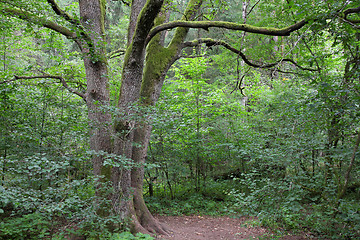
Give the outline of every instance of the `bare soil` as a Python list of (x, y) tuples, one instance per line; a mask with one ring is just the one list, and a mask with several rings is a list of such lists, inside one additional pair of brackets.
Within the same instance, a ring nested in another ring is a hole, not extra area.
[(254, 226), (250, 224), (253, 219), (248, 217), (237, 218), (223, 217), (199, 216), (157, 216), (158, 220), (169, 228), (172, 232), (167, 236), (161, 235), (156, 238), (160, 240), (223, 240), (258, 239), (262, 236), (262, 239), (275, 239), (292, 240), (315, 239), (306, 234), (296, 235), (287, 235), (280, 238), (276, 238), (273, 233), (265, 228)]

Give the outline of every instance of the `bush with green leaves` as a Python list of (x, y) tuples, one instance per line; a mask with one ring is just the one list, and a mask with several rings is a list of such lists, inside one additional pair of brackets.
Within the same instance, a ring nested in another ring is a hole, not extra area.
[(0, 239), (11, 239), (15, 240), (30, 239), (44, 239), (50, 236), (51, 219), (38, 212), (26, 214), (18, 217), (15, 216), (3, 219), (0, 223)]

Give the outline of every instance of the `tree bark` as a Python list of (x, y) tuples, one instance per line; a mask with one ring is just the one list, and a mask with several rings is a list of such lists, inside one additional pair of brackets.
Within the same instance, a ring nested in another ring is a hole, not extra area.
[[(147, 50), (140, 94), (140, 103), (143, 107), (154, 106), (159, 98), (166, 74), (171, 65), (178, 59), (182, 49), (182, 44), (187, 34), (188, 29), (182, 28), (178, 28), (171, 42), (167, 48), (163, 47), (164, 43), (162, 36), (158, 34), (150, 41)], [(167, 234), (168, 230), (167, 227), (160, 223), (152, 216), (145, 203), (143, 197), (143, 189), (144, 165), (151, 133), (151, 118), (144, 121), (137, 121), (135, 129), (133, 139), (136, 144), (132, 149), (132, 159), (139, 167), (133, 168), (131, 172), (131, 186), (133, 190), (133, 206), (135, 225), (136, 231), (147, 231), (153, 233)], [(189, 2), (184, 19), (191, 19), (195, 17), (195, 14), (201, 5), (202, 1), (194, 0)], [(155, 22), (155, 26), (161, 24), (166, 20), (166, 14), (161, 12)]]
[[(154, 20), (160, 11), (163, 0), (148, 0), (139, 14), (140, 7), (143, 3), (143, 0), (135, 1), (132, 3), (138, 6), (132, 8), (132, 21), (136, 20), (136, 24), (130, 24), (128, 37), (130, 37), (127, 51), (125, 56), (118, 108), (119, 113), (114, 127), (116, 133), (114, 151), (116, 154), (124, 157), (128, 160), (132, 160), (132, 148), (134, 136), (134, 131), (137, 117), (137, 112), (134, 108), (140, 97), (140, 92), (142, 80), (145, 56), (146, 38), (153, 25)], [(121, 169), (117, 168), (113, 168), (113, 176), (114, 184), (120, 183), (119, 188), (116, 192), (116, 198), (120, 200), (120, 204), (117, 208), (121, 219), (128, 217), (132, 218), (135, 222), (133, 228), (137, 228), (133, 231), (139, 231), (139, 229), (133, 209), (132, 204), (131, 173), (131, 169), (126, 167)], [(134, 18), (138, 15), (137, 19)]]
[[(103, 164), (104, 160), (104, 154), (111, 153), (112, 149), (111, 138), (111, 114), (105, 110), (109, 103), (109, 90), (108, 71), (105, 51), (103, 43), (104, 41), (104, 25), (105, 6), (103, 0), (79, 0), (81, 23), (89, 34), (92, 43), (86, 42), (82, 42), (82, 52), (84, 55), (84, 64), (86, 73), (87, 85), (87, 91), (85, 96), (88, 109), (88, 115), (90, 127), (90, 149), (95, 152), (92, 158), (94, 176), (104, 176), (102, 182), (111, 180), (111, 171), (109, 166), (105, 167)], [(99, 206), (97, 213), (104, 217), (111, 214), (111, 206), (108, 204)], [(99, 198), (109, 200), (113, 197), (104, 191), (98, 185), (97, 190), (97, 194)]]

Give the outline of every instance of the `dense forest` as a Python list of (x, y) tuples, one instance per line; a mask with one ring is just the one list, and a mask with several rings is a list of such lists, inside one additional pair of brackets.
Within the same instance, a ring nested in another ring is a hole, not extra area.
[(308, 232), (318, 239), (356, 239), (360, 236), (360, 3), (355, 0), (79, 0), (0, 0), (0, 239), (153, 239), (158, 234), (171, 232), (154, 214), (175, 215), (254, 216), (253, 223), (272, 230), (276, 240), (289, 232)]

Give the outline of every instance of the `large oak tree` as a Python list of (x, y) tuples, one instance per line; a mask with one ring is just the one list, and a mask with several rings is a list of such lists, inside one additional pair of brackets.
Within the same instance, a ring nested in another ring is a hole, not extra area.
[[(104, 176), (105, 181), (111, 181), (114, 191), (110, 194), (98, 187), (97, 195), (112, 201), (111, 206), (101, 206), (98, 213), (104, 216), (115, 214), (119, 216), (120, 220), (131, 217), (134, 231), (166, 233), (167, 229), (154, 219), (145, 204), (142, 193), (144, 166), (151, 129), (151, 121), (138, 121), (130, 116), (140, 113), (133, 106), (153, 106), (159, 98), (166, 74), (171, 65), (180, 58), (184, 48), (192, 47), (204, 44), (208, 46), (222, 46), (238, 55), (247, 64), (256, 68), (270, 68), (275, 67), (284, 62), (297, 66), (296, 62), (289, 58), (266, 64), (251, 61), (240, 49), (236, 49), (223, 40), (209, 38), (187, 39), (189, 30), (193, 28), (201, 29), (218, 28), (272, 36), (289, 36), (292, 32), (297, 31), (312, 22), (329, 18), (335, 15), (339, 18), (352, 24), (359, 24), (351, 19), (351, 14), (358, 13), (360, 8), (350, 1), (344, 1), (335, 9), (324, 9), (321, 16), (308, 14), (305, 18), (289, 22), (287, 27), (277, 28), (266, 26), (262, 27), (241, 23), (221, 21), (202, 21), (198, 11), (209, 1), (201, 0), (192, 0), (186, 1), (187, 6), (179, 20), (169, 22), (169, 15), (172, 8), (171, 1), (157, 0), (132, 0), (128, 32), (127, 44), (122, 72), (121, 85), (117, 113), (113, 120), (111, 114), (106, 110), (110, 100), (109, 91), (109, 74), (108, 61), (109, 55), (106, 51), (106, 44), (105, 18), (107, 10), (107, 0), (78, 0), (78, 15), (72, 15), (66, 12), (56, 0), (25, 1), (21, 0), (0, 0), (1, 14), (7, 17), (14, 17), (52, 30), (75, 42), (83, 55), (83, 60), (86, 73), (87, 90), (84, 95), (66, 85), (66, 80), (58, 76), (43, 75), (39, 76), (18, 76), (14, 78), (58, 78), (71, 91), (82, 97), (86, 102), (89, 112), (88, 117), (91, 124), (90, 146), (93, 151), (102, 154), (94, 154), (92, 161), (94, 174), (98, 176)], [(110, 153), (139, 164), (132, 168), (104, 165), (104, 153)], [(294, 5), (292, 1), (282, 2), (277, 5), (284, 8)], [(165, 32), (174, 28), (174, 34), (165, 42)], [(308, 67), (300, 67), (306, 70), (314, 70)], [(324, 5), (323, 1), (318, 1), (320, 6)], [(254, 3), (250, 6), (255, 7), (258, 2)], [(251, 2), (245, 1), (247, 5)]]

